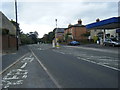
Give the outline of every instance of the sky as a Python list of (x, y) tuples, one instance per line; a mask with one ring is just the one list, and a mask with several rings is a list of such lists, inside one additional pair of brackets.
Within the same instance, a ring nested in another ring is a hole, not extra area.
[[(55, 19), (57, 19), (57, 27), (60, 28), (67, 28), (69, 24), (76, 24), (79, 18), (80, 19), (82, 20), (82, 24), (85, 25), (95, 22), (98, 17), (101, 20), (107, 19), (113, 17), (117, 17), (118, 15), (118, 1), (120, 0), (102, 0), (104, 1), (98, 0), (17, 0), (18, 10), (18, 22), (20, 25), (21, 30), (25, 33), (27, 33), (37, 31), (39, 35), (39, 38), (42, 38), (44, 34), (46, 34), (51, 31), (53, 31), (54, 28), (56, 28), (56, 24)], [(3, 0), (2, 3), (2, 7), (0, 7), (0, 11), (2, 11), (6, 17), (7, 16), (11, 21), (11, 19), (15, 20), (15, 11), (14, 0)]]

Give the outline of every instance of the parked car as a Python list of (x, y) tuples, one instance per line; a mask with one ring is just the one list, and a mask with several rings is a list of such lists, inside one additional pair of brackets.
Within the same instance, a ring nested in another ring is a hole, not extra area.
[(110, 46), (114, 46), (112, 47), (116, 46), (120, 46), (120, 41), (119, 41), (115, 39), (106, 39), (103, 43), (104, 46), (109, 45)]
[(67, 44), (69, 45), (75, 45), (73, 46), (77, 45), (80, 45), (80, 42), (76, 41), (72, 41)]

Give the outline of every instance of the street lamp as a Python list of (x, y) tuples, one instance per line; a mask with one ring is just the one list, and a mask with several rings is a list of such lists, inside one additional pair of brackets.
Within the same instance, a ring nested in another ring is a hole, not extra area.
[(57, 19), (55, 19), (56, 23), (56, 29), (57, 27)]
[(15, 0), (15, 9), (16, 21), (16, 45), (17, 51), (19, 47), (18, 46), (18, 26), (17, 13), (17, 0)]

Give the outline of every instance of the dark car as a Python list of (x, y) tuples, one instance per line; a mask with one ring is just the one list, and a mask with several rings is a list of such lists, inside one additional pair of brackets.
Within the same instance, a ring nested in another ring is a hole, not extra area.
[(69, 45), (80, 45), (80, 42), (76, 41), (71, 41), (71, 42), (67, 44)]
[(119, 41), (115, 39), (106, 39), (103, 43), (104, 46), (109, 45), (110, 46), (114, 46), (112, 47), (116, 46), (120, 46), (120, 41)]

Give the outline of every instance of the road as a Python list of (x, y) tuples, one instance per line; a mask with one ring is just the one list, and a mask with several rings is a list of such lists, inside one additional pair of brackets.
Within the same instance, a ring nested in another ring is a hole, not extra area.
[(113, 51), (102, 49), (96, 49), (83, 47), (63, 46), (59, 48), (52, 48), (52, 46), (47, 44), (43, 44), (39, 45), (35, 44), (37, 45), (30, 45), (28, 46), (29, 50), (30, 51), (25, 54), (12, 65), (8, 68), (5, 70), (4, 68), (2, 75), (3, 75), (2, 86), (4, 88), (118, 88), (118, 79), (119, 71), (120, 71), (118, 67), (119, 60), (117, 51), (111, 52)]

